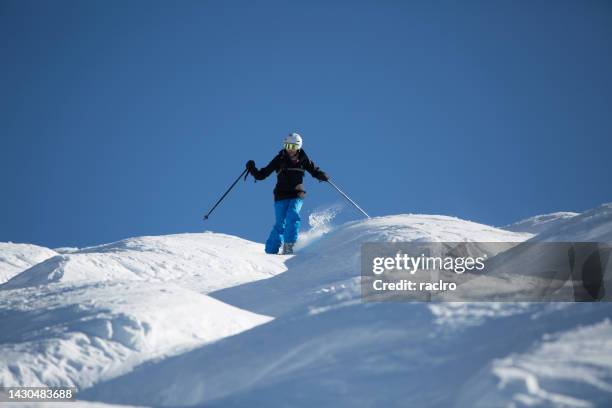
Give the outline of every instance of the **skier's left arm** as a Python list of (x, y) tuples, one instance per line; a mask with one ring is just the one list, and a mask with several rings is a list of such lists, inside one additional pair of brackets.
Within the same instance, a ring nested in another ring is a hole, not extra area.
[(304, 162), (304, 167), (312, 176), (320, 181), (328, 181), (329, 179), (328, 175), (325, 172), (315, 165), (315, 163), (306, 156)]

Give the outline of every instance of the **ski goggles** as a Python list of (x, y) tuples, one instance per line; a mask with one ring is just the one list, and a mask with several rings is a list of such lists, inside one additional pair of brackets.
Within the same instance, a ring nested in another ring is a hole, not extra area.
[(299, 150), (299, 145), (297, 144), (289, 143), (285, 143), (284, 146), (285, 149), (291, 151), (295, 151)]

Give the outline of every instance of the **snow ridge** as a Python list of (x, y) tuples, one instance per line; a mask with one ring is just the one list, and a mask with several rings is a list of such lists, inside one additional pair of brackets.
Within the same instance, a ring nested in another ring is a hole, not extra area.
[(48, 248), (29, 244), (17, 244), (9, 242), (10, 243), (0, 243), (0, 284), (7, 281), (24, 270), (33, 266), (57, 254), (58, 253)]
[(427, 407), (556, 406), (607, 407), (612, 401), (611, 323), (612, 305), (605, 303), (366, 303), (360, 302), (359, 265), (361, 243), (383, 241), (507, 242), (581, 240), (612, 241), (612, 204), (606, 204), (582, 214), (532, 218), (531, 227), (546, 225), (539, 233), (509, 231), (448, 216), (404, 214), (351, 222), (331, 228), (325, 219), (323, 234), (315, 231), (294, 257), (264, 255), (263, 245), (223, 234), (209, 233), (134, 238), (89, 248), (55, 251), (0, 286), (0, 385), (73, 385), (79, 387), (79, 397), (98, 402), (152, 406), (278, 406), (280, 401), (287, 406), (386, 406), (396, 404)]
[(503, 228), (510, 231), (519, 232), (526, 232), (534, 234), (539, 234), (547, 230), (557, 226), (579, 214), (578, 213), (572, 212), (555, 212), (553, 213), (534, 216), (514, 223), (504, 227)]

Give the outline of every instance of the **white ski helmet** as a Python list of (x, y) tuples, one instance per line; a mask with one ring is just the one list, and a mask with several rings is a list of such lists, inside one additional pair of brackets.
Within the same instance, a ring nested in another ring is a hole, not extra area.
[(286, 144), (292, 144), (297, 145), (298, 149), (302, 148), (303, 141), (302, 143), (302, 137), (297, 133), (291, 133), (285, 137), (283, 141), (283, 146)]

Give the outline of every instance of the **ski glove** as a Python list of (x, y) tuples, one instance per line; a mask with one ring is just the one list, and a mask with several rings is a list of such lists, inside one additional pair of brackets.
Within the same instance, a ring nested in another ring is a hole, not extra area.
[(324, 182), (328, 181), (329, 179), (328, 175), (324, 172), (320, 172), (320, 173), (317, 178), (321, 181)]
[(250, 173), (254, 175), (257, 171), (257, 169), (254, 161), (253, 160), (249, 160), (246, 164), (246, 168), (248, 171)]

